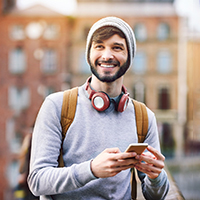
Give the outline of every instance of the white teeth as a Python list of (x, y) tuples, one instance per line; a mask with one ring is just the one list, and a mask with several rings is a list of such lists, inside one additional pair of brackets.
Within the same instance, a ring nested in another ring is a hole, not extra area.
[(101, 64), (101, 67), (110, 68), (114, 67), (114, 65), (105, 65)]

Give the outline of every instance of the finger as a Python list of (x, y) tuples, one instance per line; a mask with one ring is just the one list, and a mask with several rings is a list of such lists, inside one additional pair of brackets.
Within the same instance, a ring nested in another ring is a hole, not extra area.
[(163, 168), (157, 168), (159, 167), (146, 163), (142, 163), (134, 165), (137, 167), (141, 167), (140, 168), (144, 170), (142, 171), (148, 172), (159, 173), (157, 174), (161, 173), (162, 169)]
[(120, 148), (108, 148), (103, 151), (107, 153), (112, 153), (117, 154), (115, 153), (120, 153), (122, 152), (118, 149)]
[(116, 171), (118, 171), (122, 172), (121, 171), (129, 169), (135, 167), (135, 165), (133, 164), (129, 164), (131, 165), (126, 165), (122, 166), (124, 165), (120, 166), (117, 166), (114, 171), (118, 172)]
[[(110, 161), (111, 167), (117, 168), (121, 167), (125, 167), (127, 169), (131, 167), (131, 168), (134, 167), (135, 164), (140, 162), (133, 157), (137, 154), (135, 153), (119, 153), (117, 154), (112, 154), (110, 157)], [(124, 170), (124, 168), (120, 169), (123, 170)]]
[(117, 162), (114, 163), (113, 161), (107, 168), (106, 170), (106, 174), (109, 174), (109, 176), (113, 176), (120, 172), (124, 170), (126, 170), (130, 168), (133, 168), (135, 165), (131, 163), (130, 164), (126, 164), (124, 165), (123, 163)]
[(132, 167), (136, 166), (134, 165), (140, 162), (139, 161), (133, 158), (132, 159), (118, 160), (117, 163), (118, 166), (128, 166), (129, 169), (131, 165), (131, 167)]
[(156, 159), (156, 158), (153, 154), (149, 152), (144, 152), (146, 153), (142, 153), (141, 155), (151, 157), (149, 158)]
[(143, 161), (150, 165), (154, 166), (161, 169), (164, 168), (164, 161), (155, 159), (153, 158), (141, 155), (140, 157), (140, 161)]
[(150, 178), (154, 179), (158, 177), (160, 173), (158, 173), (144, 169), (137, 166), (135, 168), (140, 171), (144, 173)]
[(120, 153), (115, 155), (115, 159), (120, 160), (130, 159), (135, 157), (137, 154), (134, 152), (128, 152), (130, 153), (126, 152), (124, 153)]
[(145, 152), (145, 153), (140, 154), (142, 155), (138, 155), (134, 158), (141, 161), (143, 161), (141, 160), (145, 157), (148, 157), (152, 159), (157, 159), (153, 154), (149, 152)]
[(109, 168), (123, 168), (119, 170), (124, 170), (125, 167), (126, 169), (134, 167), (139, 161), (135, 159), (132, 157), (128, 159), (121, 159), (121, 156), (120, 159), (117, 159), (115, 155), (115, 158), (113, 155), (112, 157), (114, 158), (110, 159)]
[(135, 167), (136, 169), (146, 174), (151, 178), (153, 179), (157, 177), (158, 177), (158, 176), (161, 172), (163, 170), (153, 167), (155, 166), (147, 166), (147, 164), (142, 163), (141, 165), (139, 164), (138, 166), (138, 163)]
[(165, 159), (165, 158), (159, 151), (154, 148), (150, 146), (148, 146), (147, 149), (149, 151), (154, 155), (155, 155), (155, 156), (158, 160), (162, 160), (163, 162)]

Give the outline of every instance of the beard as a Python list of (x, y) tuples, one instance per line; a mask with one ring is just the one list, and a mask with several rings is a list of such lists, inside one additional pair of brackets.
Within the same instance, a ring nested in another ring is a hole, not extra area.
[(110, 76), (110, 73), (109, 72), (104, 74), (105, 75), (101, 75), (97, 72), (97, 68), (96, 65), (97, 67), (99, 60), (95, 61), (95, 67), (90, 61), (90, 65), (91, 71), (101, 82), (109, 82), (107, 83), (113, 82), (125, 74), (129, 67), (129, 63), (128, 58), (124, 64), (120, 66), (120, 63), (117, 61), (101, 61), (101, 63), (110, 64), (116, 64), (119, 69), (114, 75)]

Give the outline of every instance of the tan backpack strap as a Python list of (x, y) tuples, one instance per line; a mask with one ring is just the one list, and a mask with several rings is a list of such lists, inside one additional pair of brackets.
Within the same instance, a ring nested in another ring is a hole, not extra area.
[(61, 119), (62, 133), (62, 137), (65, 138), (66, 134), (66, 133), (74, 118), (75, 114), (77, 101), (78, 93), (78, 89), (77, 87), (72, 89), (64, 91), (63, 97), (63, 101), (61, 115)]
[(134, 106), (135, 110), (136, 122), (138, 138), (138, 143), (140, 143), (144, 142), (146, 135), (148, 131), (148, 116), (146, 106), (142, 103), (132, 99)]
[[(144, 142), (146, 135), (148, 131), (148, 116), (146, 106), (144, 104), (133, 99), (132, 100), (132, 101), (134, 105), (135, 111), (136, 123), (138, 139), (138, 143), (140, 143)], [(133, 200), (136, 200), (137, 194), (137, 187), (136, 176), (135, 178), (136, 171), (134, 167), (132, 170), (131, 190), (132, 188), (131, 195)]]
[[(75, 114), (77, 102), (78, 92), (78, 87), (75, 87), (75, 88), (68, 90), (64, 91), (63, 97), (63, 101), (61, 114), (61, 118), (62, 134), (62, 145), (65, 138), (66, 134), (67, 131), (69, 127), (73, 121)], [(62, 146), (61, 147), (60, 154), (58, 159), (59, 165), (59, 167), (63, 167), (64, 165), (62, 153)]]
[(131, 170), (132, 175), (131, 178), (131, 194), (132, 200), (136, 200), (137, 198), (137, 187), (136, 174), (136, 170), (137, 169), (133, 168)]

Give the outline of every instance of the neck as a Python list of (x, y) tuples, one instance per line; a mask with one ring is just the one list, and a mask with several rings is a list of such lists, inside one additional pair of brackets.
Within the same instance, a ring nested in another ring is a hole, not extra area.
[(98, 91), (102, 91), (106, 93), (111, 97), (115, 97), (121, 94), (123, 81), (123, 77), (121, 77), (118, 79), (116, 81), (107, 83), (108, 82), (101, 82), (98, 78), (97, 80), (96, 76), (92, 75), (91, 86), (94, 90)]

